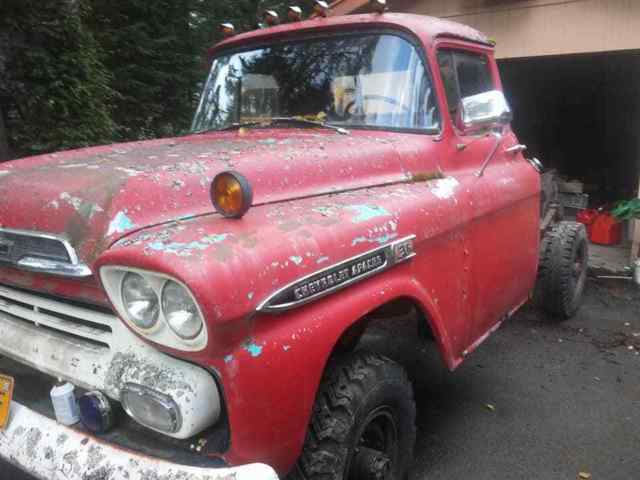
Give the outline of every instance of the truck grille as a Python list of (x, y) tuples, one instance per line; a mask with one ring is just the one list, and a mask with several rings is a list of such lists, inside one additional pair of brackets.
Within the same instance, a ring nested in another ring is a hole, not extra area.
[(0, 261), (15, 263), (25, 256), (29, 256), (47, 259), (60, 262), (73, 263), (74, 259), (71, 255), (67, 246), (63, 240), (44, 234), (40, 234), (33, 232), (24, 232), (5, 229), (0, 229)]
[(104, 349), (110, 349), (113, 333), (113, 324), (118, 321), (117, 317), (100, 311), (94, 307), (57, 300), (0, 285), (0, 312), (7, 314), (14, 320), (19, 320), (41, 329), (81, 342), (86, 346)]

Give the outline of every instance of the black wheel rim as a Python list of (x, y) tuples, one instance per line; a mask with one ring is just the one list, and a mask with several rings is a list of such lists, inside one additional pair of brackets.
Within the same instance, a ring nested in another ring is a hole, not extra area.
[(352, 453), (350, 452), (345, 478), (349, 480), (370, 480), (368, 479), (362, 479), (358, 473), (357, 456), (362, 450), (367, 449), (374, 450), (379, 456), (388, 458), (388, 467), (386, 473), (381, 476), (385, 480), (392, 480), (399, 453), (398, 430), (394, 414), (391, 408), (387, 406), (381, 406), (371, 411), (366, 418), (361, 424), (356, 437), (357, 441)]

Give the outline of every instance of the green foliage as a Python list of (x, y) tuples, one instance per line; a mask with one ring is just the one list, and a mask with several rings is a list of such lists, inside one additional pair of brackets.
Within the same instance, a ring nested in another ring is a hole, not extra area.
[(118, 94), (115, 104), (114, 119), (118, 127), (118, 139), (139, 139), (180, 134), (189, 128), (206, 73), (206, 50), (220, 39), (218, 29), (220, 23), (233, 22), (239, 31), (255, 29), (259, 11), (275, 8), (285, 17), (287, 2), (268, 2), (253, 0), (222, 1), (218, 0), (113, 0), (109, 2), (91, 0), (93, 16), (92, 28), (105, 52), (105, 62), (113, 76), (112, 86)]
[(45, 2), (30, 0), (11, 0), (4, 4), (0, 13), (0, 31), (8, 31), (11, 44), (6, 60), (5, 77), (0, 83), (2, 98), (8, 98), (10, 114), (8, 125), (10, 143), (16, 147), (18, 156), (110, 141), (114, 131), (110, 103), (113, 93), (110, 87), (110, 75), (100, 62), (97, 45), (93, 36), (82, 24), (89, 12), (83, 4), (64, 0), (52, 0)]
[(640, 219), (640, 199), (634, 199), (632, 200), (622, 201), (617, 204), (615, 208), (610, 213), (619, 220), (624, 221), (622, 220)]
[(118, 139), (136, 139), (174, 134), (187, 124), (192, 107), (192, 97), (201, 62), (198, 54), (195, 35), (189, 24), (189, 0), (115, 0), (108, 2), (93, 0), (92, 4), (93, 14), (91, 26), (104, 52), (104, 61), (112, 76), (111, 86), (117, 93), (113, 118), (117, 125)]
[[(289, 2), (261, 0), (80, 0), (1, 0), (0, 5), (0, 38), (6, 32), (9, 45), (5, 53), (0, 39), (0, 75), (0, 108), (6, 117), (9, 141), (18, 156), (101, 143), (176, 135), (188, 129), (207, 73), (206, 50), (220, 40), (218, 25), (229, 20), (240, 31), (255, 29), (260, 11), (276, 9), (284, 20)], [(312, 0), (305, 0), (298, 3), (308, 14), (311, 10)]]

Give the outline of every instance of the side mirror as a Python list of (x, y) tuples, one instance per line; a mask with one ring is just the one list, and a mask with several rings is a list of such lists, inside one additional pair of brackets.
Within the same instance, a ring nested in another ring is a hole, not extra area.
[(490, 91), (464, 98), (460, 102), (458, 113), (456, 120), (456, 125), (460, 130), (466, 134), (471, 134), (480, 131), (499, 127), (500, 128), (511, 123), (512, 119), (512, 112), (502, 91), (495, 90)]

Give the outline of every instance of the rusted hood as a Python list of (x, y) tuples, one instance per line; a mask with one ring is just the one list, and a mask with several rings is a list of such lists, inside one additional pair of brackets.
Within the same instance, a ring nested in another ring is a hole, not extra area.
[(393, 135), (370, 132), (353, 132), (349, 135), (317, 130), (276, 129), (218, 133), (99, 147), (28, 158), (0, 165), (0, 223), (3, 227), (46, 232), (66, 235), (78, 251), (81, 258), (91, 264), (101, 252), (123, 236), (146, 227), (214, 212), (209, 197), (209, 186), (214, 176), (221, 171), (236, 170), (248, 177), (254, 189), (254, 204), (263, 204), (399, 181), (407, 177), (401, 167)]

